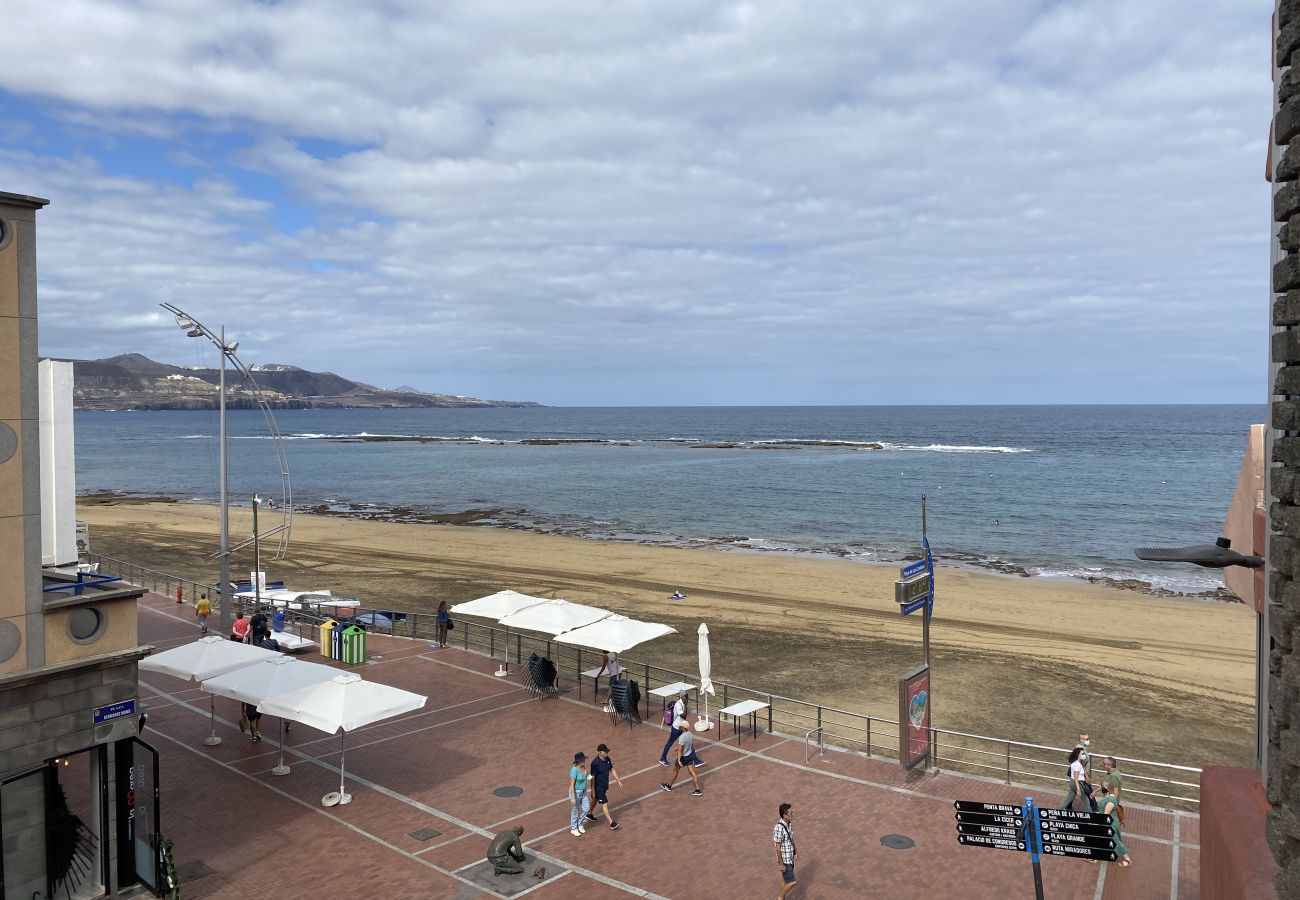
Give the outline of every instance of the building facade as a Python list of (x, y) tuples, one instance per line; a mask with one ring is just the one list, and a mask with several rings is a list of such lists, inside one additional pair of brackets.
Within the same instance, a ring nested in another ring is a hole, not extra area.
[(47, 200), (0, 192), (0, 898), (28, 900), (58, 896), (79, 900), (138, 891), (141, 884), (156, 889), (161, 876), (153, 837), (158, 831), (157, 755), (139, 739), (137, 661), (148, 652), (137, 640), (136, 604), (143, 590), (100, 576), (42, 569), (41, 461), (37, 339), (36, 216)]

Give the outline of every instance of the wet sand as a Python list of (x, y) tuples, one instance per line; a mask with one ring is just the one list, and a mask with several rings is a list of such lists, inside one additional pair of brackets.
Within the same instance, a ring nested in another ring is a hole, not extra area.
[[(710, 626), (714, 679), (891, 718), (897, 715), (897, 678), (921, 661), (920, 615), (901, 617), (892, 595), (898, 568), (783, 555), (656, 547), (470, 526), (400, 524), (297, 514), (287, 559), (262, 561), (269, 578), (299, 589), (327, 588), (377, 608), (432, 610), (441, 598), (460, 603), (504, 588), (587, 603), (674, 626), (682, 633), (632, 650), (630, 658), (691, 672), (695, 667), (695, 630), (701, 620)], [(1069, 746), (1078, 730), (1090, 731), (1096, 747), (1121, 755), (1190, 765), (1249, 764), (1253, 754), (1254, 613), (1242, 604), (1144, 596), (1101, 586), (991, 575), (941, 567), (931, 637), (936, 726), (1057, 746)], [(95, 503), (79, 505), (78, 518), (90, 524), (93, 552), (198, 580), (216, 580), (217, 509), (190, 503)], [(251, 533), (251, 513), (232, 509), (232, 544)], [(237, 554), (232, 571), (246, 573), (254, 567), (252, 547)], [(665, 601), (676, 588), (688, 594), (684, 602)]]

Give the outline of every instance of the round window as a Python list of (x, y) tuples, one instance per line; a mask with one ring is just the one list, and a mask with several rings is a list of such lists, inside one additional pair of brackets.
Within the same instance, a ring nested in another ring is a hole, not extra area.
[(10, 231), (8, 224), (3, 218), (0, 218), (0, 249), (4, 249), (8, 242)]
[(82, 644), (90, 643), (98, 639), (104, 631), (105, 620), (103, 615), (98, 609), (86, 607), (74, 611), (68, 620), (68, 634), (74, 642)]

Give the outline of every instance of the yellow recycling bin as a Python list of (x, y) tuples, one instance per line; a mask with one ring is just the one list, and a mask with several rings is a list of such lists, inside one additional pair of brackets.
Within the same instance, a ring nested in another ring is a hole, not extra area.
[(320, 643), (320, 655), (328, 658), (332, 657), (332, 634), (335, 629), (339, 627), (339, 623), (332, 619), (328, 619), (319, 626)]

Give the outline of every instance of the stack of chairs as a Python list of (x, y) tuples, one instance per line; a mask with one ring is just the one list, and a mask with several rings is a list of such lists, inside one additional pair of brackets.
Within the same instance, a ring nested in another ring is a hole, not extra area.
[(616, 725), (620, 719), (626, 722), (630, 728), (641, 722), (639, 707), (641, 699), (641, 693), (637, 682), (624, 678), (615, 678), (610, 680), (610, 700), (608, 708), (612, 724)]
[(521, 671), (520, 678), (521, 684), (529, 690), (530, 694), (540, 699), (559, 696), (558, 679), (558, 673), (553, 662), (547, 657), (540, 657), (535, 653), (530, 656), (526, 668)]

